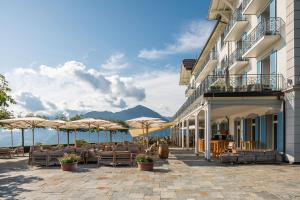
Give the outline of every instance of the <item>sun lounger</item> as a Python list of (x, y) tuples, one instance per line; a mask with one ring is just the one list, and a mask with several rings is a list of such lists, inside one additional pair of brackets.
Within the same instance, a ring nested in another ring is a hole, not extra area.
[(86, 150), (85, 157), (85, 164), (87, 164), (89, 162), (98, 162), (98, 151), (96, 151), (91, 149), (87, 151)]
[(131, 166), (133, 165), (132, 154), (129, 152), (124, 152), (116, 151), (114, 157), (115, 155), (115, 165), (119, 165), (123, 164)]
[(35, 165), (35, 164), (43, 166), (46, 166), (47, 167), (49, 162), (49, 158), (48, 153), (47, 151), (34, 151), (31, 156), (31, 165)]
[(100, 152), (100, 155), (98, 157), (98, 164), (97, 162), (98, 167), (101, 165), (111, 165), (115, 166), (115, 158), (114, 154), (116, 154), (112, 151), (103, 151), (105, 152)]
[(12, 158), (13, 157), (13, 153), (11, 149), (9, 148), (0, 148), (0, 157), (8, 158)]
[(24, 147), (18, 147), (15, 149), (15, 153), (17, 156), (22, 155), (24, 158)]
[(58, 159), (62, 157), (63, 157), (64, 153), (64, 152), (60, 150), (55, 150), (57, 151), (49, 151), (48, 154), (49, 158), (48, 156), (48, 166), (55, 165), (60, 165), (60, 163)]

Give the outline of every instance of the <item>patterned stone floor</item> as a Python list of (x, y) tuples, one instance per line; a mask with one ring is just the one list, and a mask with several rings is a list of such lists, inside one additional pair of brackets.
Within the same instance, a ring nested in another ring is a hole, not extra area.
[(121, 167), (114, 168), (110, 167), (104, 167), (96, 168), (96, 165), (81, 165), (77, 172), (61, 172), (58, 167), (47, 168), (27, 167), (26, 162), (26, 158), (12, 159), (10, 160), (0, 159), (0, 199), (86, 199), (149, 199), (153, 200), (158, 199), (300, 199), (300, 166), (284, 164), (278, 165), (221, 165), (215, 162), (207, 162), (201, 157), (194, 156), (191, 151), (185, 151), (177, 149), (172, 149), (172, 153), (167, 161), (157, 161), (157, 165), (154, 172), (146, 172), (138, 171), (137, 168)]

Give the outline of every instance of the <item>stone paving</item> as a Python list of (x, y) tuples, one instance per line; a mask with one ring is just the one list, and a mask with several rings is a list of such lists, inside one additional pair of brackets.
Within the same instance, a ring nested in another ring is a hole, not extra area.
[(134, 167), (103, 167), (97, 168), (96, 165), (81, 165), (77, 172), (63, 172), (57, 167), (46, 168), (28, 167), (26, 158), (10, 159), (11, 160), (0, 159), (0, 199), (86, 199), (146, 199), (154, 200), (159, 199), (300, 199), (300, 166), (287, 164), (267, 165), (222, 165), (215, 162), (207, 162), (201, 156), (197, 157), (192, 154), (192, 151), (185, 151), (177, 149), (172, 149), (170, 157), (167, 161), (157, 161), (157, 165), (154, 172), (143, 172)]

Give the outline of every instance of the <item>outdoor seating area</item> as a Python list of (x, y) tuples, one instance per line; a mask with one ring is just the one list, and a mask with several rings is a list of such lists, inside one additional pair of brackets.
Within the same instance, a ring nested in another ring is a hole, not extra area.
[[(239, 147), (237, 147), (236, 143), (232, 141), (220, 140), (211, 140), (211, 153), (213, 159), (219, 159), (223, 163), (239, 164), (248, 163), (274, 163), (283, 161), (283, 155), (278, 153), (274, 150), (265, 148), (265, 149), (258, 147), (260, 146), (253, 141), (241, 141)], [(204, 152), (205, 146), (204, 140), (200, 139), (198, 142), (200, 152)]]
[(24, 147), (17, 147), (15, 148), (0, 148), (0, 158), (12, 158), (16, 156), (24, 156)]
[(44, 145), (39, 146), (31, 147), (29, 154), (29, 164), (32, 165), (46, 166), (47, 167), (60, 165), (59, 160), (64, 154), (75, 154), (81, 158), (79, 162), (83, 164), (95, 163), (99, 166), (103, 164), (112, 166), (123, 165), (133, 166), (135, 157), (137, 154), (141, 154), (146, 152), (144, 146), (142, 145), (126, 142), (119, 143), (112, 143), (90, 144), (87, 143), (79, 147), (73, 146), (67, 146), (65, 147), (61, 145), (54, 146)]

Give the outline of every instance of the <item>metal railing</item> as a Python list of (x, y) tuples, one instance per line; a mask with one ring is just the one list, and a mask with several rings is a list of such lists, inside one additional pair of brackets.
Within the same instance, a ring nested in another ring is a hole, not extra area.
[(242, 9), (237, 9), (233, 14), (232, 18), (231, 19), (226, 26), (224, 32), (224, 37), (228, 36), (227, 35), (230, 31), (236, 22), (241, 21), (246, 21), (246, 15), (245, 17), (242, 13)]
[(186, 101), (179, 109), (173, 117), (173, 121), (178, 117), (191, 105), (200, 97), (206, 93), (212, 93), (216, 94), (221, 93), (253, 92), (263, 92), (267, 93), (270, 92), (281, 91), (286, 88), (286, 84), (282, 75), (280, 74), (236, 74), (232, 75), (210, 75), (205, 78), (202, 82), (193, 92), (187, 99)]
[(249, 49), (257, 43), (263, 36), (270, 35), (280, 35), (282, 30), (281, 30), (284, 24), (283, 20), (281, 18), (277, 17), (273, 17), (269, 18), (262, 18), (261, 22), (246, 36), (246, 41), (242, 41), (245, 43), (245, 51), (249, 50)]
[(239, 48), (235, 50), (228, 58), (228, 64), (229, 68), (231, 66), (238, 61), (248, 61), (248, 58), (243, 58), (243, 56), (242, 56), (245, 51), (243, 48)]
[(218, 58), (218, 52), (216, 51), (210, 51), (210, 52), (206, 58), (204, 62), (201, 66), (201, 67), (197, 72), (195, 75), (196, 80), (200, 74), (206, 66), (207, 65), (209, 61), (213, 60), (217, 60)]
[(196, 89), (195, 88), (195, 86), (190, 84), (189, 84), (186, 90), (185, 89), (185, 93), (186, 95), (189, 91), (190, 90)]
[(242, 5), (242, 11), (246, 10), (245, 9), (249, 4), (251, 0), (243, 0)]

